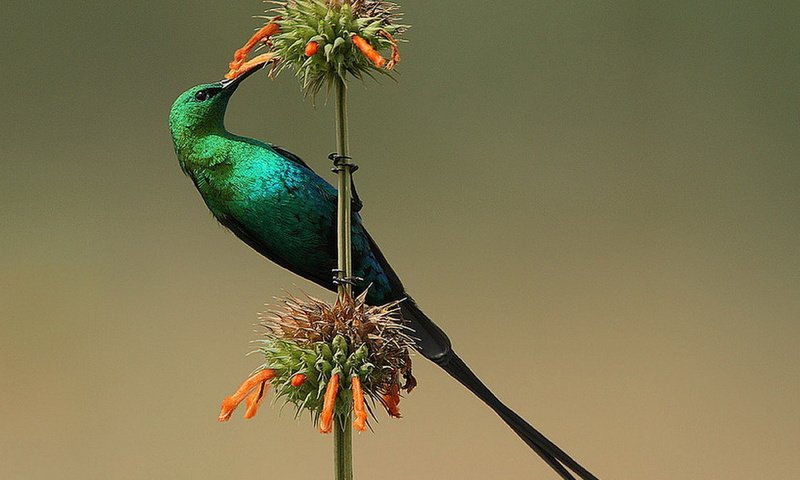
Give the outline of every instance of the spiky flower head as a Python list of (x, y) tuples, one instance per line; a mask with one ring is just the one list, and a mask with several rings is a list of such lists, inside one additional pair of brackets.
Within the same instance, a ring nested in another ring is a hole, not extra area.
[(291, 295), (280, 300), (280, 307), (267, 312), (261, 319), (266, 332), (258, 350), (264, 357), (265, 361), (256, 374), (245, 382), (238, 392), (224, 401), (220, 420), (227, 420), (235, 407), (249, 394), (247, 417), (252, 417), (265, 393), (267, 381), (274, 387), (276, 396), (295, 406), (299, 415), (304, 409), (309, 411), (322, 432), (329, 432), (334, 417), (344, 418), (352, 411), (355, 417), (354, 427), (359, 430), (365, 430), (369, 405), (364, 402), (364, 396), (383, 405), (391, 416), (399, 417), (398, 407), (400, 390), (412, 391), (416, 383), (411, 371), (409, 348), (414, 344), (400, 318), (397, 302), (378, 307), (366, 306), (365, 293), (354, 299), (348, 296), (332, 305), (310, 297), (303, 301)]
[[(273, 75), (288, 67), (294, 69), (306, 94), (316, 95), (326, 82), (330, 88), (337, 79), (345, 80), (348, 75), (361, 79), (364, 75), (389, 74), (400, 58), (397, 42), (407, 26), (399, 24), (400, 17), (397, 5), (390, 2), (379, 0), (280, 0), (272, 2), (275, 6), (267, 11), (268, 24), (257, 32), (243, 48), (237, 51), (231, 64), (228, 79), (241, 74), (247, 53), (260, 44), (268, 46), (270, 58), (276, 62)], [(387, 51), (388, 61), (380, 54)]]
[[(330, 86), (337, 77), (344, 80), (348, 74), (361, 79), (363, 74), (388, 73), (399, 58), (396, 49), (396, 39), (405, 27), (398, 24), (397, 5), (388, 2), (372, 0), (291, 0), (279, 3), (272, 12), (277, 17), (281, 33), (275, 37), (273, 49), (282, 60), (282, 66), (291, 66), (301, 80), (304, 90), (313, 95), (327, 82)], [(383, 50), (393, 50), (388, 63), (377, 53)]]

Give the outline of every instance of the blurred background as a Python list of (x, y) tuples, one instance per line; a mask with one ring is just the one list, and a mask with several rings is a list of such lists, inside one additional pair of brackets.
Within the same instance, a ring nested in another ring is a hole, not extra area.
[[(635, 2), (512, 1), (499, 3), (407, 0), (401, 6), (410, 29), (396, 81), (351, 83), (351, 133), (366, 224), (420, 305), (449, 333), (462, 356), (499, 396), (602, 479), (798, 478), (800, 422), (800, 141), (798, 116), (800, 72), (799, 2)], [(166, 121), (173, 98), (194, 84), (220, 79), (232, 52), (260, 25), (261, 2), (41, 2), (5, 0), (0, 8), (0, 206), (0, 410), (0, 477), (7, 479), (180, 479), (327, 478), (332, 476), (332, 438), (317, 434), (306, 417), (295, 423), (290, 409), (264, 408), (254, 420), (217, 424), (218, 405), (260, 361), (248, 356), (258, 312), (284, 291), (333, 296), (269, 263), (216, 224), (176, 162)], [(492, 412), (432, 364), (417, 356), (415, 373), (421, 385), (401, 403), (402, 421), (381, 417), (375, 432), (355, 436), (356, 478), (558, 478)], [(296, 79), (286, 73), (273, 82), (264, 76), (247, 81), (231, 103), (227, 125), (232, 131), (286, 146), (332, 180), (326, 155), (334, 149), (332, 108), (302, 99)]]

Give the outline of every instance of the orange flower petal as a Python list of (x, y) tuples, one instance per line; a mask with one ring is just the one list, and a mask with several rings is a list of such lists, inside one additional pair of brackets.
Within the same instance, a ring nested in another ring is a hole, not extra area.
[(353, 34), (351, 38), (356, 47), (360, 50), (363, 55), (378, 68), (382, 68), (386, 64), (386, 60), (364, 39), (357, 35)]
[(255, 416), (260, 405), (263, 399), (266, 395), (268, 388), (268, 382), (264, 382), (248, 396), (246, 402), (246, 409), (244, 417), (245, 419), (249, 419)]
[(351, 379), (354, 406), (353, 404), (354, 418), (353, 427), (358, 431), (366, 431), (366, 426), (367, 414), (365, 406), (364, 397), (360, 379), (358, 376), (353, 376)]
[(388, 414), (392, 417), (401, 418), (399, 407), (400, 397), (400, 389), (399, 384), (395, 383), (390, 389), (389, 393), (385, 394), (381, 396), (382, 403), (386, 409)]
[(330, 433), (332, 429), (333, 416), (335, 408), (336, 398), (338, 393), (339, 381), (339, 374), (334, 374), (326, 386), (326, 390), (324, 397), (323, 409), (320, 418), (320, 433)]
[(244, 63), (235, 70), (230, 70), (224, 77), (229, 80), (234, 79), (251, 69), (260, 67), (264, 64), (274, 59), (275, 55), (274, 53), (264, 53)]
[(275, 17), (272, 21), (257, 31), (245, 44), (245, 45), (235, 51), (233, 59), (229, 64), (229, 73), (224, 77), (229, 79), (237, 77), (233, 73), (239, 71), (244, 64), (247, 56), (256, 46), (259, 43), (267, 39), (280, 31), (280, 27), (276, 22), (281, 17)]
[(266, 369), (260, 371), (253, 375), (243, 382), (237, 391), (231, 396), (225, 398), (222, 403), (220, 413), (218, 419), (221, 422), (227, 421), (231, 416), (233, 412), (249, 393), (257, 386), (275, 377), (275, 371), (270, 369)]

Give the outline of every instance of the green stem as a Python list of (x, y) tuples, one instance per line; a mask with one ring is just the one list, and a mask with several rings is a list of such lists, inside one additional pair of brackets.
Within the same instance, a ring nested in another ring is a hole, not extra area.
[[(343, 158), (339, 163), (341, 167), (338, 172), (338, 215), (337, 222), (338, 244), (337, 242), (339, 278), (347, 278), (352, 277), (351, 204), (351, 194), (352, 163), (349, 158)], [(348, 121), (347, 116), (347, 88), (343, 80), (337, 77), (336, 84), (336, 114), (337, 154), (344, 157), (349, 157)], [(340, 300), (352, 295), (352, 290), (349, 284), (340, 281), (338, 291)]]
[[(352, 277), (351, 202), (351, 192), (352, 164), (349, 158), (344, 158), (339, 162), (340, 168), (338, 174), (338, 187), (337, 246), (338, 250), (337, 267), (339, 271), (337, 275), (339, 279)], [(346, 409), (347, 413), (343, 415), (336, 415), (334, 422), (334, 456), (335, 480), (352, 480), (353, 476), (352, 457), (352, 431), (350, 427), (351, 411)], [(349, 157), (348, 121), (347, 116), (347, 95), (346, 86), (343, 79), (337, 77), (336, 86), (336, 116), (337, 152), (340, 156)], [(339, 301), (344, 301), (352, 297), (352, 289), (350, 284), (339, 282), (338, 291)]]
[(335, 480), (353, 480), (352, 452), (352, 430), (350, 427), (350, 420), (351, 414), (349, 411), (344, 415), (337, 415), (334, 421), (334, 444), (335, 466)]

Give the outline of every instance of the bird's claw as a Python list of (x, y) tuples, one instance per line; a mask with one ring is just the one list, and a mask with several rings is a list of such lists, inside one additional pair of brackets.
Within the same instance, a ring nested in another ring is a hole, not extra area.
[(358, 170), (359, 166), (356, 164), (346, 161), (352, 159), (352, 157), (345, 155), (341, 155), (335, 152), (333, 152), (328, 155), (328, 159), (332, 161), (334, 166), (331, 170), (332, 172), (337, 173), (343, 169), (343, 167), (348, 166), (350, 167), (350, 172), (352, 173)]
[(359, 282), (365, 280), (361, 277), (354, 276), (352, 277), (341, 277), (343, 278), (335, 277), (332, 282), (336, 285), (346, 284), (354, 286)]
[(347, 284), (348, 285), (355, 286), (359, 282), (363, 281), (365, 279), (357, 276), (345, 277), (340, 277), (344, 272), (343, 270), (336, 268), (338, 269), (332, 269), (333, 277), (333, 284), (338, 286), (339, 285)]

